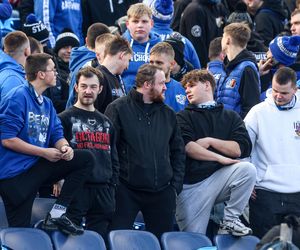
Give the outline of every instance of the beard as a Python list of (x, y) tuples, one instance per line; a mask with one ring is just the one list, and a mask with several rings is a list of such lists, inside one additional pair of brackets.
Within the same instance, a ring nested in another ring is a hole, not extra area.
[(151, 101), (155, 103), (159, 103), (164, 102), (165, 98), (163, 93), (161, 93), (155, 89), (153, 88), (151, 88), (150, 93), (150, 97)]

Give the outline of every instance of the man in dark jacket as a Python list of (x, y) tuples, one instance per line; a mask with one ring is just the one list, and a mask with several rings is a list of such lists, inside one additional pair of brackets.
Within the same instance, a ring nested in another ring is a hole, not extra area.
[(112, 121), (117, 133), (117, 147), (119, 156), (120, 168), (120, 186), (118, 186), (116, 196), (116, 212), (112, 224), (112, 229), (130, 229), (139, 210), (143, 213), (147, 230), (153, 233), (158, 237), (164, 232), (173, 230), (173, 223), (175, 208), (176, 195), (181, 192), (184, 173), (184, 167), (185, 157), (183, 141), (177, 123), (175, 113), (173, 110), (163, 103), (163, 94), (166, 89), (164, 72), (154, 65), (144, 64), (139, 69), (136, 76), (136, 87), (131, 90), (127, 96), (118, 99), (108, 105), (105, 113)]
[(216, 204), (226, 201), (226, 205), (224, 209), (224, 216), (218, 234), (231, 234), (237, 236), (241, 236), (251, 234), (252, 230), (241, 223), (239, 217), (247, 204), (254, 186), (256, 177), (256, 171), (254, 165), (248, 162), (239, 160), (239, 158), (244, 158), (249, 156), (252, 148), (250, 139), (244, 124), (239, 115), (232, 111), (224, 109), (222, 104), (216, 103), (213, 99), (213, 95), (215, 84), (214, 76), (205, 70), (193, 70), (185, 75), (182, 81), (184, 87), (190, 104), (185, 109), (177, 114), (178, 123), (181, 129), (187, 155), (186, 168), (183, 189), (182, 193), (177, 197), (176, 217), (180, 230), (205, 234), (212, 207)]
[(238, 23), (233, 23), (228, 25), (224, 28), (224, 32), (222, 40), (222, 51), (226, 53), (226, 56), (224, 60), (225, 68), (225, 74), (221, 75), (216, 91), (216, 97), (217, 101), (224, 104), (224, 108), (236, 111), (243, 119), (252, 106), (260, 102), (260, 87), (259, 72), (254, 55), (246, 49), (247, 43), (250, 38), (250, 29), (246, 24)]
[(220, 3), (215, 3), (221, 1), (207, 0), (193, 0), (185, 9), (181, 17), (179, 32), (190, 40), (193, 44), (197, 52), (202, 67), (206, 67), (208, 60), (208, 50), (210, 41), (217, 37), (222, 35), (223, 26), (225, 22), (225, 18), (228, 13), (224, 6)]

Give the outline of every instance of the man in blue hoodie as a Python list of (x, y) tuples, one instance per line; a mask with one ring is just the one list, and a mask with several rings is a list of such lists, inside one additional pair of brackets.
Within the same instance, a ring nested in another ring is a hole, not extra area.
[(24, 67), (26, 59), (30, 54), (30, 46), (29, 41), (25, 33), (18, 31), (9, 33), (4, 40), (4, 51), (0, 50), (0, 102), (7, 93), (13, 88), (17, 86), (21, 85), (25, 83), (25, 76)]
[(149, 57), (151, 48), (157, 43), (161, 41), (161, 40), (158, 34), (151, 32), (153, 26), (152, 11), (148, 6), (142, 3), (138, 3), (131, 6), (127, 12), (128, 19), (126, 23), (127, 29), (123, 36), (128, 40), (133, 51), (133, 55), (128, 68), (122, 75), (127, 93), (129, 92), (131, 88), (135, 85), (135, 77), (139, 67), (144, 64), (149, 62)]
[(86, 66), (94, 66), (94, 67), (98, 66), (98, 62), (93, 65), (93, 61), (97, 62), (96, 58), (95, 49), (95, 44), (96, 38), (102, 34), (106, 33), (110, 33), (109, 28), (105, 24), (99, 23), (95, 23), (89, 27), (87, 34), (86, 40), (86, 44), (87, 45), (72, 49), (71, 54), (69, 65), (70, 71), (69, 93), (69, 97), (66, 106), (66, 108), (72, 107), (75, 102), (75, 97), (74, 88), (76, 81), (76, 75), (80, 69)]

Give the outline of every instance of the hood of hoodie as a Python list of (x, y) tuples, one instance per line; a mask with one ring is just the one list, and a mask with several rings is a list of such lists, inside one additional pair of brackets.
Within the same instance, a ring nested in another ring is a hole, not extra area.
[(156, 21), (155, 19), (154, 24), (154, 25), (152, 29), (152, 32), (159, 34), (162, 40), (163, 40), (167, 39), (168, 35), (169, 35), (173, 33), (173, 31), (170, 27), (170, 22), (168, 23), (164, 21), (158, 20)]
[(256, 63), (256, 59), (253, 53), (249, 51), (246, 49), (244, 49), (231, 61), (230, 62), (226, 56), (224, 60), (225, 70), (230, 72), (235, 66), (244, 61), (249, 61), (254, 62), (258, 70), (258, 67)]
[[(149, 39), (147, 42), (141, 43), (138, 42), (134, 40), (130, 34), (129, 30), (125, 30), (127, 31), (123, 34), (123, 37), (127, 39), (129, 41), (130, 45), (134, 51), (145, 51), (145, 48), (154, 46), (157, 43), (161, 41), (159, 34), (155, 33), (156, 32), (151, 31), (149, 35)], [(151, 51), (147, 51), (148, 53)]]
[(283, 21), (283, 20), (287, 18), (288, 14), (286, 10), (284, 9), (283, 4), (279, 3), (282, 1), (276, 0), (264, 0), (262, 5), (258, 10), (256, 13), (256, 15), (261, 11), (259, 10), (265, 9), (269, 9), (276, 13), (277, 14), (279, 19)]
[(96, 56), (95, 52), (94, 52), (90, 50), (85, 46), (80, 46), (82, 47), (74, 48), (73, 48), (71, 53), (69, 65), (71, 72), (75, 71), (77, 69), (75, 68), (81, 67), (83, 63), (93, 60)]
[(14, 59), (5, 53), (4, 51), (0, 50), (0, 71), (1, 73), (4, 69), (5, 70), (4, 73), (7, 70), (12, 70), (16, 72), (16, 73), (22, 75), (25, 79), (25, 72), (23, 67)]

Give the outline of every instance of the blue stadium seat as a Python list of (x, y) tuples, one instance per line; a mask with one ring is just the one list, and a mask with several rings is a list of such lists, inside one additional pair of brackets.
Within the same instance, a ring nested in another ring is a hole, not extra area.
[(259, 241), (259, 238), (249, 235), (250, 236), (235, 237), (231, 235), (216, 235), (214, 238), (214, 242), (218, 249), (219, 250), (242, 250), (240, 249), (247, 250), (254, 250), (256, 246)]
[(108, 238), (110, 249), (111, 250), (161, 250), (160, 245), (158, 239), (151, 233), (146, 231), (128, 230), (114, 230), (109, 233), (109, 238)]
[(56, 231), (51, 234), (51, 238), (54, 246), (54, 249), (59, 250), (80, 250), (84, 249), (93, 250), (106, 250), (106, 247), (103, 238), (97, 233), (93, 231), (86, 230), (85, 229), (84, 234), (76, 236), (69, 235), (69, 236), (66, 235), (58, 231)]
[(162, 235), (161, 240), (162, 246), (164, 250), (193, 250), (198, 249), (201, 247), (208, 247), (212, 246), (212, 243), (208, 237), (202, 234), (189, 232), (167, 232)]
[(35, 225), (38, 221), (43, 220), (44, 220), (47, 214), (51, 209), (56, 200), (57, 199), (47, 198), (35, 198), (32, 209), (31, 221), (31, 225)]
[(53, 249), (51, 241), (48, 235), (44, 232), (38, 229), (30, 228), (5, 228), (0, 231), (0, 237), (1, 243), (2, 245), (15, 250), (41, 249), (46, 250), (51, 250)]

